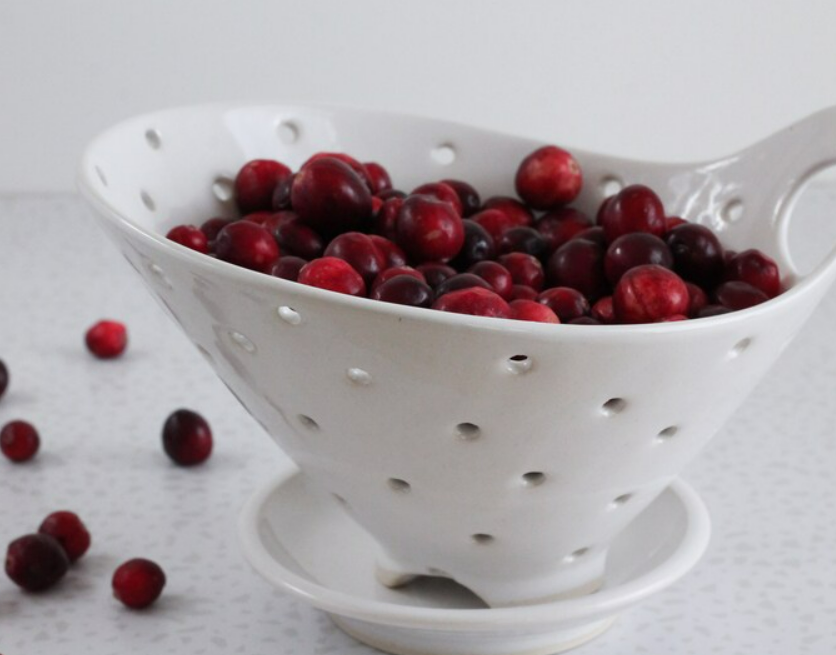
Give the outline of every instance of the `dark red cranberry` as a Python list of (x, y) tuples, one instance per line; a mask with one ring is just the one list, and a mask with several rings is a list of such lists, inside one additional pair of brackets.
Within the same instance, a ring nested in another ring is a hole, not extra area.
[(242, 217), (242, 220), (248, 221), (256, 224), (262, 226), (264, 226), (269, 219), (275, 215), (275, 213), (271, 211), (264, 210), (264, 211), (253, 212)]
[(344, 153), (328, 152), (320, 152), (313, 155), (300, 167), (300, 171), (314, 162), (324, 159), (328, 159), (337, 160), (351, 168), (355, 173), (366, 185), (370, 192), (374, 192), (372, 188), (372, 182), (369, 174), (364, 165), (352, 157)]
[(437, 310), (456, 313), (499, 318), (511, 318), (511, 309), (507, 302), (491, 290), (478, 287), (472, 287), (448, 293), (440, 297), (433, 303), (432, 308)]
[(543, 287), (545, 279), (545, 275), (543, 267), (538, 259), (530, 255), (523, 253), (515, 252), (502, 255), (498, 260), (510, 273), (515, 284), (523, 284), (529, 286), (536, 291), (540, 291)]
[(630, 269), (624, 274), (615, 289), (613, 296), (613, 304), (616, 320), (622, 323), (651, 323), (661, 321), (672, 316), (687, 313), (690, 299), (685, 282), (675, 273), (658, 265), (645, 265)]
[(46, 517), (39, 527), (38, 532), (54, 538), (62, 546), (71, 564), (83, 556), (89, 548), (91, 543), (91, 536), (85, 525), (75, 513), (68, 511), (56, 511)]
[(552, 254), (547, 265), (549, 286), (563, 286), (573, 288), (579, 291), (592, 302), (607, 293), (608, 287), (604, 271), (604, 249), (601, 245), (585, 239), (574, 238), (565, 243)]
[(676, 314), (662, 319), (657, 322), (677, 322), (682, 321), (689, 320), (688, 316), (681, 314)]
[(457, 214), (461, 216), (463, 207), (457, 193), (452, 187), (442, 182), (427, 183), (415, 188), (410, 195), (423, 195), (449, 203), (455, 209)]
[(546, 255), (548, 250), (548, 245), (546, 240), (535, 228), (522, 226), (512, 228), (506, 231), (502, 236), (498, 244), (498, 253), (503, 254), (514, 252), (520, 252), (528, 254), (540, 259)]
[(8, 370), (4, 362), (0, 359), (0, 398), (2, 398), (6, 391), (8, 386), (10, 377), (9, 376)]
[(467, 272), (476, 275), (488, 282), (492, 289), (505, 300), (509, 300), (514, 286), (514, 281), (509, 271), (502, 265), (494, 261), (484, 261), (474, 264)]
[(396, 223), (398, 214), (404, 202), (402, 198), (395, 197), (385, 200), (379, 211), (373, 216), (373, 223), (374, 231), (388, 239), (393, 240), (396, 235)]
[(9, 578), (20, 587), (31, 592), (37, 592), (45, 590), (53, 586), (66, 574), (70, 563), (66, 553), (57, 540), (50, 536), (43, 534), (29, 534), (12, 541), (8, 546), (5, 563), (5, 571)]
[(601, 325), (602, 323), (594, 318), (587, 316), (584, 316), (573, 319), (567, 323), (577, 325)]
[(460, 290), (474, 287), (487, 289), (493, 291), (495, 291), (488, 281), (477, 275), (472, 273), (461, 273), (452, 276), (441, 282), (435, 289), (436, 299), (448, 293)]
[(273, 214), (263, 226), (271, 232), (279, 247), (281, 253), (297, 256), (307, 260), (313, 259), (322, 255), (324, 246), (322, 238), (312, 228), (302, 223), (295, 211), (285, 210)]
[(506, 196), (494, 196), (487, 199), (484, 203), (482, 209), (495, 209), (505, 214), (515, 226), (529, 226), (533, 224), (533, 215), (530, 209), (517, 199)]
[(190, 466), (202, 463), (211, 455), (213, 444), (212, 432), (208, 423), (199, 413), (186, 409), (178, 409), (167, 418), (164, 424), (162, 432), (162, 441), (165, 452), (176, 464), (183, 466)]
[(572, 208), (561, 208), (545, 214), (535, 222), (534, 227), (545, 238), (550, 253), (581, 232), (593, 226), (592, 222), (584, 213)]
[(292, 208), (291, 193), (296, 174), (295, 173), (281, 179), (274, 190), (271, 207), (274, 212), (291, 209)]
[(610, 245), (605, 254), (604, 265), (605, 273), (610, 284), (615, 285), (626, 271), (638, 266), (648, 264), (654, 264), (673, 270), (674, 259), (668, 247), (662, 239), (651, 234), (645, 233), (630, 233), (617, 238)]
[(152, 604), (161, 594), (166, 582), (166, 576), (161, 567), (154, 562), (143, 558), (136, 558), (125, 562), (118, 567), (114, 573), (112, 580), (112, 587), (115, 598), (131, 609), (142, 609)]
[(200, 228), (209, 243), (214, 242), (218, 234), (226, 225), (235, 222), (235, 219), (216, 217), (217, 218), (212, 218), (203, 223)]
[(348, 232), (338, 236), (331, 241), (324, 253), (325, 257), (335, 257), (349, 263), (353, 269), (359, 273), (367, 284), (370, 284), (379, 273), (386, 268), (386, 259), (368, 235), (357, 232)]
[(279, 182), (283, 179), (291, 175), (291, 170), (283, 164), (272, 160), (258, 159), (247, 162), (239, 171), (234, 182), (235, 197), (236, 203), (242, 215), (262, 210), (268, 210), (272, 209), (273, 194)]
[(427, 282), (433, 289), (437, 288), (442, 282), (448, 278), (457, 274), (456, 269), (443, 263), (435, 262), (429, 262), (419, 265), (415, 268), (424, 275)]
[(378, 197), (373, 195), (371, 199), (372, 201), (372, 213), (373, 219), (375, 218), (382, 207), (384, 201)]
[(688, 316), (693, 317), (697, 316), (702, 309), (708, 305), (708, 298), (704, 290), (695, 284), (690, 282), (685, 282), (689, 292), (689, 307)]
[(519, 299), (510, 302), (511, 314), (511, 319), (537, 322), (552, 323), (556, 324), (561, 322), (556, 314), (547, 306), (532, 300)]
[(414, 262), (441, 261), (448, 261), (457, 255), (464, 242), (464, 229), (461, 218), (450, 203), (422, 195), (416, 195), (406, 199), (397, 216), (395, 241)]
[(728, 280), (745, 282), (759, 289), (770, 298), (777, 296), (781, 291), (780, 271), (775, 261), (757, 249), (748, 249), (732, 257), (726, 270)]
[(557, 315), (561, 322), (568, 322), (574, 319), (588, 314), (590, 310), (590, 306), (588, 301), (584, 295), (575, 289), (567, 287), (553, 287), (543, 291), (538, 295), (536, 300), (540, 303), (548, 307)]
[(401, 248), (389, 239), (379, 235), (371, 234), (369, 237), (374, 245), (382, 255), (384, 259), (386, 268), (405, 266), (407, 261), (406, 255)]
[(33, 458), (40, 447), (40, 440), (38, 432), (30, 423), (20, 420), (15, 420), (6, 424), (0, 431), (0, 451), (9, 459), (14, 462), (24, 462)]
[(623, 189), (601, 208), (599, 215), (599, 221), (604, 230), (607, 241), (611, 242), (622, 235), (635, 232), (647, 232), (660, 237), (667, 231), (667, 224), (664, 209), (660, 199), (650, 188), (642, 185), (632, 185)]
[(334, 257), (324, 257), (308, 263), (301, 269), (297, 281), (303, 284), (353, 296), (366, 296), (366, 288), (363, 278), (347, 261)]
[(596, 301), (592, 306), (590, 311), (592, 317), (600, 324), (611, 324), (615, 322), (615, 315), (613, 305), (613, 300), (612, 296), (604, 296)]
[(488, 210), (483, 210), (473, 215), (470, 220), (472, 220), (486, 230), (495, 243), (500, 240), (505, 231), (518, 226), (514, 219), (507, 214), (499, 210), (490, 209)]
[(666, 218), (666, 228), (668, 232), (674, 228), (684, 224), (689, 223), (681, 217), (674, 216), (670, 216)]
[(599, 226), (593, 226), (574, 235), (570, 240), (577, 239), (582, 239), (593, 242), (601, 246), (605, 251), (608, 244), (604, 234), (603, 228)]
[(406, 193), (400, 190), (394, 189), (387, 189), (376, 194), (381, 200), (385, 201), (394, 198), (404, 199), (407, 197)]
[(386, 269), (378, 274), (372, 284), (370, 292), (370, 297), (374, 298), (374, 293), (376, 289), (384, 283), (393, 278), (400, 275), (410, 276), (421, 281), (426, 283), (426, 277), (419, 271), (409, 266), (396, 266)]
[(109, 359), (117, 357), (123, 353), (127, 345), (127, 329), (121, 322), (110, 320), (102, 320), (90, 327), (85, 334), (85, 342), (88, 349), (95, 357), (102, 359)]
[(343, 232), (360, 229), (371, 217), (372, 211), (371, 194), (364, 180), (346, 164), (336, 159), (326, 157), (318, 159), (307, 164), (297, 173), (291, 192), (291, 200), (293, 208), (299, 215), (302, 221), (327, 238)]
[(190, 225), (180, 225), (171, 229), (166, 235), (169, 240), (206, 255), (209, 251), (207, 236), (198, 227)]
[(474, 187), (468, 183), (460, 180), (455, 180), (447, 179), (441, 181), (453, 189), (458, 195), (462, 208), (462, 217), (468, 217), (478, 212), (481, 206), (481, 199), (478, 193)]
[(582, 174), (580, 166), (572, 155), (567, 151), (552, 145), (540, 147), (529, 155), (519, 165), (515, 178), (516, 192), (526, 204), (536, 209), (547, 210), (569, 203), (579, 194), (582, 184)]
[(367, 174), (371, 190), (374, 195), (392, 189), (392, 183), (389, 174), (383, 166), (375, 162), (367, 162), (362, 164)]
[(712, 304), (708, 304), (697, 313), (696, 318), (704, 318), (730, 313), (734, 310), (722, 305)]
[(512, 288), (508, 301), (521, 300), (536, 300), (539, 293), (530, 287), (525, 285), (515, 284)]
[(370, 297), (376, 300), (392, 303), (417, 307), (430, 307), (434, 299), (433, 291), (427, 283), (410, 275), (401, 274), (388, 279), (373, 290)]
[(308, 262), (301, 258), (293, 256), (283, 256), (273, 264), (269, 274), (275, 277), (296, 282), (298, 278), (301, 268), (305, 266)]
[(464, 232), (464, 243), (456, 258), (451, 262), (453, 266), (461, 270), (466, 269), (478, 262), (491, 259), (497, 256), (494, 241), (486, 229), (477, 223), (466, 218), (463, 222)]
[(274, 238), (266, 228), (248, 221), (238, 221), (223, 228), (218, 235), (215, 244), (216, 256), (222, 260), (246, 268), (262, 272), (269, 272), (273, 264), (279, 257), (280, 253), (279, 248)]
[(733, 310), (742, 310), (765, 302), (770, 298), (761, 290), (748, 283), (740, 281), (730, 281), (722, 284), (717, 287), (714, 292), (714, 298), (717, 303)]
[(675, 227), (668, 232), (665, 239), (670, 249), (674, 259), (674, 268), (682, 278), (707, 288), (713, 287), (721, 280), (724, 270), (723, 249), (718, 239), (710, 229), (698, 224), (687, 223)]

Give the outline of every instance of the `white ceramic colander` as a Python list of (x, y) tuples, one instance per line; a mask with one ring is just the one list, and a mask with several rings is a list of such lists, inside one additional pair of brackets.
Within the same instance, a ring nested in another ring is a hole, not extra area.
[(730, 158), (694, 165), (646, 164), (573, 150), (585, 173), (585, 186), (576, 206), (593, 214), (602, 199), (623, 184), (644, 183), (658, 191), (669, 213), (712, 226), (729, 248), (758, 247), (779, 261), (790, 288), (780, 297), (746, 311), (681, 323), (603, 327), (540, 324), (451, 314), (348, 297), (251, 272), (190, 251), (163, 238), (170, 226), (233, 213), (230, 181), (242, 162), (271, 156), (295, 168), (316, 150), (341, 151), (386, 165), (399, 189), (442, 178), (466, 178), (485, 196), (512, 193), (515, 165), (540, 142), (445, 122), (366, 111), (289, 106), (204, 106), (143, 115), (112, 128), (91, 143), (80, 167), (80, 187), (124, 255), (242, 403), (298, 465), (312, 488), (334, 496), (384, 549), (379, 575), (389, 584), (426, 572), (452, 577), (497, 607), (591, 592), (600, 581), (609, 542), (669, 484), (735, 410), (800, 328), (836, 276), (836, 253), (805, 278), (796, 273), (787, 250), (787, 227), (795, 194), (808, 177), (836, 160), (836, 109), (819, 113)]

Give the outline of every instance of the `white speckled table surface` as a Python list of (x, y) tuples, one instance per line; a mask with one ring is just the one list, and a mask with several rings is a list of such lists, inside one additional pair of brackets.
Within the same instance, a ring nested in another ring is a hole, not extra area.
[[(35, 529), (46, 513), (61, 508), (76, 510), (94, 535), (91, 551), (52, 592), (36, 595), (22, 593), (0, 573), (0, 652), (4, 655), (51, 655), (82, 652), (92, 655), (228, 654), (313, 655), (376, 652), (343, 635), (324, 615), (268, 586), (244, 561), (236, 539), (236, 515), (248, 496), (269, 481), (284, 457), (210, 370), (197, 351), (161, 311), (76, 197), (69, 196), (0, 197), (0, 356), (11, 370), (11, 387), (0, 403), (0, 424), (17, 417), (32, 421), (42, 433), (42, 449), (35, 461), (23, 466), (0, 461), (0, 544)], [(701, 493), (712, 514), (714, 533), (706, 558), (680, 582), (623, 615), (609, 632), (574, 652), (585, 655), (671, 654), (676, 655), (822, 655), (836, 653), (836, 344), (836, 292), (835, 288), (768, 376), (684, 476)], [(216, 437), (215, 453), (205, 466), (185, 470), (170, 465), (160, 446), (160, 429), (167, 414), (179, 407), (193, 408), (208, 417)], [(142, 555), (159, 561), (169, 574), (164, 598), (148, 612), (131, 612), (122, 608), (110, 595), (111, 572), (122, 560)], [(103, 316), (124, 320), (130, 329), (130, 349), (120, 361), (95, 361), (82, 346), (84, 329)], [(802, 208), (823, 243), (836, 243), (836, 188), (822, 188), (808, 195)]]

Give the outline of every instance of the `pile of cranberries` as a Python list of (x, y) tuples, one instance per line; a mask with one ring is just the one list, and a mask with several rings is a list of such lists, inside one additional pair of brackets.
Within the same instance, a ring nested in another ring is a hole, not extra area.
[(393, 188), (389, 174), (379, 163), (362, 163), (343, 153), (316, 153), (295, 173), (278, 161), (260, 159), (247, 162), (235, 178), (235, 199), (241, 217), (211, 218), (201, 225), (178, 225), (167, 234), (168, 238), (191, 249), (252, 270), (331, 291), (393, 303), (459, 313), (553, 323), (602, 324), (675, 321), (716, 315), (760, 304), (781, 292), (780, 272), (775, 262), (758, 250), (725, 251), (713, 231), (668, 214), (652, 188), (632, 184), (604, 200), (594, 220), (570, 205), (582, 189), (582, 169), (569, 151), (546, 145), (527, 156), (516, 169), (515, 186), (519, 198), (496, 196), (483, 200), (469, 183), (450, 179), (422, 184), (408, 193)]

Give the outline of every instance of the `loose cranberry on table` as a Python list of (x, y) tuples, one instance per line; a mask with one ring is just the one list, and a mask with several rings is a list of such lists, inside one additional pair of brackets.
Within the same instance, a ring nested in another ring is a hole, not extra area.
[(371, 284), (377, 275), (386, 268), (386, 259), (368, 235), (357, 232), (346, 232), (334, 238), (327, 247), (324, 254), (325, 257), (334, 257), (346, 261), (354, 270), (358, 272), (367, 284)]
[(370, 296), (374, 300), (417, 307), (431, 307), (435, 296), (430, 286), (420, 279), (408, 274), (399, 274), (383, 282), (378, 286), (374, 288)]
[(611, 324), (615, 323), (615, 317), (613, 305), (613, 296), (605, 296), (598, 299), (592, 306), (590, 310), (591, 318), (595, 319), (600, 324)]
[(392, 241), (386, 237), (370, 233), (369, 238), (384, 258), (386, 268), (405, 266), (407, 262), (406, 255), (401, 248)]
[(65, 552), (70, 562), (73, 563), (82, 557), (90, 547), (91, 537), (85, 525), (75, 513), (68, 511), (58, 511), (52, 513), (44, 519), (39, 528), (38, 533), (50, 536), (58, 542)]
[(554, 210), (544, 215), (535, 222), (534, 227), (546, 240), (549, 252), (552, 252), (572, 238), (587, 229), (593, 227), (592, 222), (585, 214), (576, 209), (567, 207)]
[(441, 282), (435, 289), (435, 297), (438, 298), (448, 293), (469, 288), (480, 288), (495, 291), (489, 282), (481, 277), (472, 273), (459, 273), (448, 278)]
[(763, 291), (745, 282), (735, 280), (723, 283), (716, 288), (714, 292), (714, 298), (717, 303), (732, 310), (738, 310), (745, 309), (765, 302), (770, 299)]
[(624, 234), (636, 232), (646, 232), (661, 237), (667, 231), (667, 224), (665, 212), (661, 201), (651, 189), (642, 185), (632, 185), (625, 188), (602, 204), (599, 214), (599, 223), (603, 228), (607, 241), (611, 242)]
[(5, 571), (8, 576), (16, 585), (30, 592), (36, 592), (43, 591), (55, 585), (67, 572), (70, 562), (66, 553), (57, 540), (50, 536), (43, 534), (29, 534), (14, 540), (8, 545), (5, 562)]
[(282, 254), (294, 255), (308, 260), (316, 258), (322, 255), (324, 246), (321, 236), (308, 226), (302, 223), (297, 214), (289, 209), (272, 214), (263, 225), (272, 235), (276, 241)]
[(673, 256), (675, 269), (682, 278), (705, 288), (712, 288), (721, 281), (724, 271), (724, 262), (723, 249), (716, 235), (710, 229), (698, 224), (686, 223), (672, 228), (664, 238)]
[(519, 226), (515, 219), (504, 212), (497, 209), (486, 209), (476, 213), (469, 219), (481, 226), (491, 237), (495, 244), (501, 239), (503, 234), (508, 230)]
[(252, 270), (268, 273), (274, 263), (280, 256), (279, 248), (274, 238), (267, 229), (254, 223), (246, 221), (238, 221), (223, 228), (219, 233), (215, 242), (215, 249), (218, 259)]
[(745, 282), (760, 290), (769, 298), (777, 296), (781, 290), (780, 272), (776, 262), (762, 252), (756, 249), (748, 249), (732, 256), (725, 269), (726, 275), (728, 280)]
[(541, 260), (548, 252), (548, 242), (537, 230), (531, 227), (520, 226), (514, 227), (504, 232), (498, 243), (498, 253), (505, 254), (512, 252), (520, 252), (531, 255)]
[(625, 272), (637, 266), (649, 264), (654, 264), (670, 269), (674, 269), (674, 258), (665, 242), (660, 238), (648, 233), (637, 232), (623, 235), (614, 240), (605, 253), (604, 266), (605, 273), (609, 283), (615, 286)]
[(582, 174), (580, 166), (570, 153), (555, 146), (550, 145), (539, 148), (527, 156), (518, 167), (515, 178), (516, 192), (527, 205), (540, 210), (548, 210), (571, 202), (579, 194), (582, 184)]
[(148, 607), (159, 598), (166, 583), (166, 576), (161, 567), (153, 561), (142, 558), (136, 558), (125, 562), (118, 567), (114, 573), (112, 580), (112, 587), (115, 598), (128, 607), (134, 609), (142, 609)]
[(0, 398), (2, 398), (6, 391), (9, 383), (9, 375), (8, 370), (4, 362), (0, 359)]
[(629, 270), (622, 277), (615, 289), (613, 296), (613, 307), (616, 320), (621, 323), (649, 323), (658, 322), (676, 315), (687, 315), (690, 300), (688, 290), (684, 282), (676, 273), (657, 265), (644, 265)]
[(6, 424), (0, 431), (0, 451), (10, 460), (17, 463), (25, 462), (33, 458), (39, 449), (40, 445), (40, 437), (34, 426), (23, 420), (13, 420)]
[(427, 262), (417, 266), (416, 269), (424, 275), (426, 281), (431, 287), (435, 289), (446, 279), (457, 274), (457, 270), (449, 265), (438, 262)]
[(509, 270), (497, 262), (493, 261), (484, 261), (474, 264), (467, 272), (476, 275), (488, 282), (492, 289), (505, 300), (509, 300), (514, 286), (514, 281)]
[(482, 206), (483, 210), (494, 209), (501, 212), (507, 216), (515, 226), (529, 226), (533, 224), (534, 218), (530, 209), (517, 199), (507, 196), (494, 196), (487, 199)]
[(543, 267), (538, 259), (525, 253), (513, 252), (501, 256), (498, 260), (510, 273), (515, 284), (522, 284), (530, 287), (536, 291), (540, 291), (543, 287), (545, 279), (545, 275)]
[(212, 432), (208, 423), (199, 413), (186, 409), (178, 409), (167, 418), (164, 424), (162, 432), (162, 440), (164, 451), (176, 464), (183, 466), (190, 466), (202, 463), (211, 455), (213, 444)]
[(556, 314), (547, 306), (532, 300), (519, 299), (510, 302), (511, 314), (512, 319), (536, 322), (541, 322), (557, 324), (561, 322)]
[(486, 229), (471, 219), (466, 219), (462, 221), (464, 229), (464, 243), (458, 254), (450, 264), (461, 270), (466, 269), (478, 262), (492, 259), (497, 255), (494, 241)]
[(463, 208), (462, 204), (457, 192), (450, 186), (442, 182), (428, 183), (415, 188), (410, 195), (425, 195), (451, 204), (455, 209), (457, 214), (461, 216)]
[(304, 223), (326, 238), (332, 237), (340, 233), (360, 229), (371, 218), (372, 212), (371, 194), (365, 180), (347, 165), (338, 159), (324, 157), (310, 162), (303, 166), (296, 175), (291, 190), (291, 205)]
[(543, 291), (537, 296), (536, 301), (550, 308), (557, 316), (561, 322), (568, 322), (574, 319), (588, 314), (590, 310), (590, 306), (587, 299), (583, 294), (576, 290), (568, 287), (553, 287)]
[(457, 255), (464, 242), (464, 229), (461, 218), (450, 203), (419, 195), (407, 197), (398, 214), (395, 227), (395, 241), (414, 262), (448, 261)]
[(102, 320), (90, 327), (85, 334), (85, 344), (89, 351), (99, 359), (109, 359), (117, 357), (123, 353), (127, 345), (127, 329), (121, 322), (110, 320)]
[(354, 296), (366, 296), (366, 286), (362, 276), (352, 268), (350, 264), (343, 260), (335, 257), (324, 257), (308, 263), (300, 270), (298, 278), (299, 283), (336, 292)]
[(283, 179), (291, 176), (291, 170), (283, 164), (277, 161), (260, 159), (247, 162), (239, 171), (234, 182), (235, 201), (242, 215), (262, 210), (270, 210), (272, 206), (273, 195), (277, 185)]
[(206, 255), (209, 251), (208, 240), (202, 229), (192, 225), (180, 225), (173, 228), (167, 233), (166, 237), (174, 242)]
[(373, 217), (372, 223), (374, 231), (380, 235), (390, 240), (395, 238), (396, 234), (395, 228), (398, 214), (404, 202), (404, 198), (395, 197), (386, 199), (381, 207)]
[(295, 282), (298, 280), (299, 272), (308, 262), (300, 257), (290, 256), (283, 256), (273, 264), (270, 271), (270, 275)]
[(423, 273), (409, 266), (396, 266), (386, 269), (379, 273), (373, 282), (370, 291), (370, 297), (373, 297), (374, 291), (381, 285), (396, 276), (403, 275), (414, 277), (414, 278), (426, 283), (426, 279)]
[(378, 194), (381, 192), (392, 189), (392, 184), (390, 176), (386, 169), (376, 162), (366, 162), (362, 164), (365, 169), (371, 190), (373, 194)]
[(466, 182), (459, 180), (446, 179), (441, 181), (451, 187), (458, 195), (462, 208), (462, 216), (466, 218), (479, 211), (481, 204), (481, 199), (479, 194), (473, 186)]
[(511, 309), (507, 302), (494, 292), (490, 290), (478, 287), (472, 287), (448, 293), (436, 300), (432, 306), (433, 309), (449, 312), (499, 318), (511, 318)]
[(601, 245), (585, 239), (575, 238), (567, 242), (555, 251), (548, 260), (547, 267), (549, 286), (561, 286), (568, 287), (578, 290), (592, 302), (609, 292), (604, 270), (604, 249)]
[(211, 243), (215, 241), (219, 232), (228, 224), (235, 222), (235, 219), (218, 217), (214, 217), (206, 221), (201, 225), (200, 229), (204, 234), (208, 242)]

